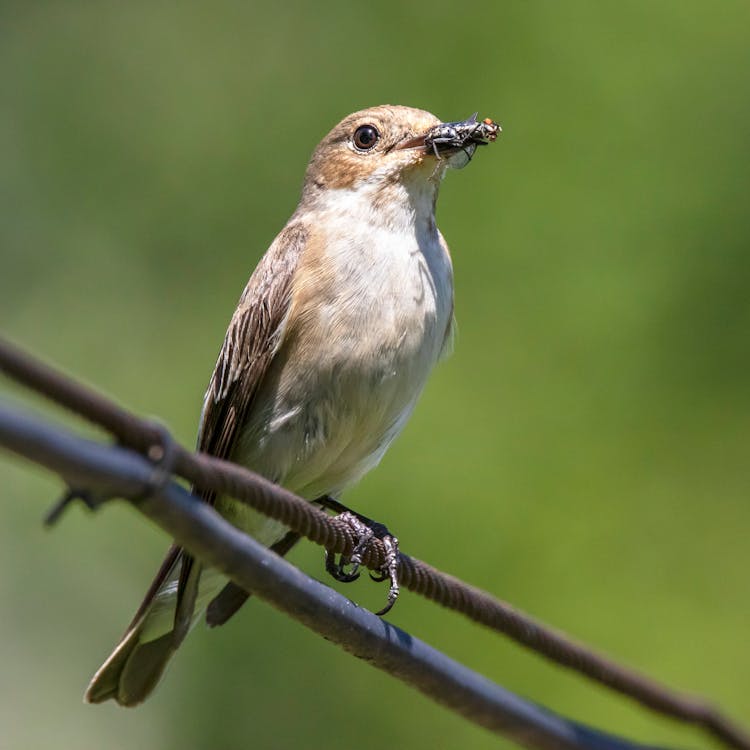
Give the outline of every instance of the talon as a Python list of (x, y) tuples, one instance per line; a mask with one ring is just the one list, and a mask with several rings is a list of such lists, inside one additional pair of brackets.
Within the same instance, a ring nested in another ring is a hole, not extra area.
[(375, 614), (379, 616), (383, 616), (389, 612), (395, 603), (399, 595), (400, 591), (398, 580), (398, 561), (399, 555), (398, 542), (397, 538), (389, 534), (383, 537), (382, 541), (386, 549), (386, 560), (380, 572), (383, 577), (381, 580), (390, 579), (390, 585), (386, 606)]
[(340, 566), (336, 562), (336, 557), (334, 553), (326, 548), (325, 553), (325, 569), (331, 576), (335, 578), (336, 573), (340, 571)]
[[(350, 525), (356, 536), (356, 544), (350, 556), (343, 555), (336, 561), (336, 555), (331, 551), (326, 549), (325, 560), (326, 571), (337, 581), (348, 583), (360, 577), (359, 569), (362, 564), (364, 556), (373, 539), (378, 537), (383, 543), (386, 551), (385, 560), (380, 570), (369, 573), (370, 577), (374, 582), (390, 581), (390, 585), (386, 605), (376, 613), (379, 617), (390, 611), (399, 596), (398, 569), (399, 552), (398, 547), (398, 539), (390, 533), (386, 526), (348, 510), (337, 501), (331, 498), (325, 498), (318, 501), (326, 508), (339, 511), (338, 517)], [(348, 566), (352, 566), (348, 572), (344, 569)]]
[(327, 572), (336, 580), (340, 582), (347, 583), (351, 582), (359, 578), (359, 574), (356, 568), (347, 573), (344, 567), (349, 564), (349, 559), (342, 555), (338, 562), (336, 559), (336, 554), (327, 549), (325, 552), (325, 567)]
[[(347, 510), (337, 516), (348, 523), (357, 535), (357, 542), (350, 556), (342, 556), (336, 563), (335, 554), (326, 549), (326, 570), (337, 581), (347, 583), (357, 580), (360, 576), (359, 569), (362, 563), (363, 556), (375, 535), (373, 531), (355, 515)], [(344, 567), (351, 565), (351, 569), (347, 572)]]
[(349, 558), (342, 556), (338, 565), (337, 575), (336, 579), (340, 582), (345, 583), (349, 583), (357, 580), (360, 576), (358, 563), (354, 563), (352, 569), (347, 572), (345, 569), (346, 566), (352, 564)]

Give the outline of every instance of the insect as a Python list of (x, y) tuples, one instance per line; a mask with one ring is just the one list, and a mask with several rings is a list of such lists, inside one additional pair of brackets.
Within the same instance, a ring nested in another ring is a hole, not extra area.
[(441, 158), (438, 148), (457, 148), (463, 150), (470, 159), (473, 154), (475, 147), (479, 145), (485, 145), (495, 140), (501, 129), (499, 125), (489, 118), (485, 118), (480, 123), (477, 118), (478, 113), (474, 113), (471, 117), (463, 121), (440, 124), (431, 130), (425, 138), (425, 146), (432, 148), (437, 158)]

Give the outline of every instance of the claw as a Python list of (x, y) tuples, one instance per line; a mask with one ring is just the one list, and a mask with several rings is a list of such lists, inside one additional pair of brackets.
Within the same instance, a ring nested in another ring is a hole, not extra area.
[(375, 614), (380, 617), (388, 613), (395, 603), (399, 595), (400, 591), (398, 580), (398, 560), (399, 556), (398, 543), (398, 539), (390, 534), (381, 538), (386, 550), (386, 559), (384, 564), (380, 571), (382, 577), (380, 580), (390, 579), (390, 585), (386, 606)]
[[(357, 536), (357, 543), (349, 557), (342, 555), (337, 562), (335, 553), (326, 549), (325, 562), (326, 570), (335, 580), (348, 583), (360, 577), (359, 571), (364, 555), (374, 538), (380, 538), (386, 549), (385, 562), (378, 572), (369, 574), (372, 580), (378, 582), (389, 580), (390, 586), (386, 606), (375, 614), (380, 616), (390, 611), (399, 595), (398, 572), (398, 539), (392, 535), (384, 525), (370, 520), (349, 511), (343, 511), (337, 517), (347, 522)], [(349, 571), (344, 570), (348, 566), (352, 566)]]
[(336, 580), (340, 582), (347, 583), (351, 582), (359, 578), (358, 565), (352, 570), (348, 572), (345, 571), (345, 566), (351, 563), (350, 559), (342, 555), (339, 561), (336, 560), (336, 554), (327, 549), (325, 552), (325, 563), (326, 571)]
[[(326, 569), (337, 581), (350, 583), (360, 577), (359, 569), (362, 563), (363, 556), (375, 535), (374, 531), (351, 512), (346, 511), (337, 516), (349, 524), (357, 535), (357, 543), (349, 557), (342, 555), (337, 563), (334, 554), (326, 549)], [(345, 566), (352, 565), (350, 571), (345, 571)]]

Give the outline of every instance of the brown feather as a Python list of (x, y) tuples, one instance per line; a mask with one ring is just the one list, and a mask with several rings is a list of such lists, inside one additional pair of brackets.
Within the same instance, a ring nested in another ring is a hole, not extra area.
[[(281, 342), (291, 301), (292, 279), (307, 238), (307, 231), (302, 225), (292, 223), (281, 232), (260, 262), (244, 290), (229, 326), (205, 397), (198, 443), (198, 450), (220, 458), (229, 459), (258, 389)], [(176, 646), (184, 639), (190, 627), (200, 578), (200, 567), (189, 554), (183, 553), (177, 597), (174, 638)], [(208, 504), (215, 504), (215, 493), (192, 490)]]

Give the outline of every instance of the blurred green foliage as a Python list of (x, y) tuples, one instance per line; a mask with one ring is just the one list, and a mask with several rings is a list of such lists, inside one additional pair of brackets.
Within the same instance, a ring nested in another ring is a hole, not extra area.
[[(478, 111), (503, 123), (504, 135), (462, 172), (449, 174), (440, 197), (439, 223), (454, 253), (459, 331), (454, 357), (437, 370), (409, 426), (384, 461), (346, 500), (395, 528), (406, 550), (453, 572), (670, 684), (709, 695), (737, 716), (749, 715), (750, 528), (750, 214), (747, 207), (750, 154), (750, 6), (745, 2), (560, 2), (323, 4), (106, 2), (5, 3), (0, 6), (0, 318), (3, 333), (146, 414), (160, 415), (187, 444), (193, 442), (202, 394), (235, 301), (255, 263), (295, 206), (306, 160), (320, 137), (347, 112), (381, 102), (410, 104), (454, 120)], [(496, 747), (497, 740), (314, 636), (256, 600), (220, 631), (196, 628), (154, 699), (135, 711), (81, 705), (82, 689), (131, 616), (168, 540), (122, 505), (94, 517), (75, 509), (52, 534), (40, 530), (39, 517), (61, 488), (43, 472), (4, 458), (0, 466), (4, 500), (0, 508), (0, 722), (3, 747), (162, 748)], [(406, 593), (389, 619), (514, 691), (592, 724), (656, 743), (706, 748), (703, 737), (658, 719), (452, 615)], [(344, 591), (367, 606), (380, 606), (385, 589), (361, 581)], [(321, 550), (302, 544), (291, 559), (322, 578)]]

